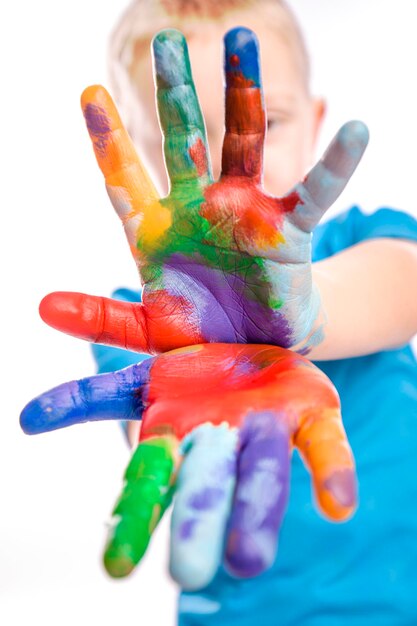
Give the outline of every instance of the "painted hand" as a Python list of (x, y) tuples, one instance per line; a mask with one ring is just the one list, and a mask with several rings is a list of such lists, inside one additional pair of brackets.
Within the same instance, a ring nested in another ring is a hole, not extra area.
[(106, 568), (112, 576), (126, 576), (142, 558), (154, 529), (176, 492), (172, 521), (170, 569), (173, 577), (185, 589), (200, 589), (210, 582), (223, 558), (227, 569), (237, 576), (249, 577), (265, 571), (275, 559), (279, 530), (288, 500), (291, 450), (296, 446), (311, 473), (315, 495), (321, 511), (332, 520), (344, 520), (352, 514), (356, 504), (356, 482), (353, 457), (343, 428), (337, 392), (325, 375), (305, 358), (289, 350), (265, 345), (204, 344), (176, 350), (119, 371), (61, 385), (31, 401), (21, 413), (21, 426), (26, 433), (35, 434), (91, 420), (115, 419), (142, 420), (140, 442), (126, 471), (124, 490), (113, 511), (114, 521), (104, 556)]
[(153, 41), (159, 115), (164, 138), (165, 161), (170, 181), (170, 194), (161, 200), (138, 157), (108, 93), (100, 86), (89, 87), (82, 96), (82, 106), (98, 163), (104, 175), (111, 200), (121, 219), (144, 286), (143, 304), (135, 305), (82, 294), (57, 292), (46, 296), (40, 307), (42, 318), (55, 328), (84, 339), (154, 354), (182, 346), (205, 342), (266, 343), (306, 352), (322, 338), (320, 297), (311, 280), (311, 232), (323, 214), (340, 194), (358, 164), (368, 141), (367, 128), (361, 122), (351, 122), (342, 127), (323, 157), (303, 181), (282, 198), (270, 197), (262, 189), (262, 168), (265, 121), (256, 36), (245, 28), (236, 28), (225, 36), (226, 123), (220, 180), (213, 182), (204, 124), (191, 74), (186, 43), (179, 31), (162, 31)]

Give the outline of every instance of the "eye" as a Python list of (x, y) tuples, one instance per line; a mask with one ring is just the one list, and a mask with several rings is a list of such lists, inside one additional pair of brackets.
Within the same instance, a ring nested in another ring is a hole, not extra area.
[(294, 118), (293, 113), (289, 110), (270, 108), (272, 109), (267, 110), (267, 131), (273, 131), (290, 122)]
[(281, 125), (283, 120), (280, 118), (276, 116), (268, 116), (267, 121), (267, 131), (272, 130), (276, 128)]

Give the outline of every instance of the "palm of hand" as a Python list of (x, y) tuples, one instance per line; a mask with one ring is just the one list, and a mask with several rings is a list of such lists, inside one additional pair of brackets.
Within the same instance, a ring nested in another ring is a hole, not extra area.
[[(251, 182), (237, 185), (231, 177), (209, 184), (188, 206), (181, 205), (181, 199), (168, 197), (162, 204), (170, 207), (172, 225), (157, 242), (156, 250), (148, 250), (145, 260), (137, 259), (144, 284), (143, 302), (148, 311), (148, 327), (152, 324), (153, 311), (157, 312), (155, 326), (163, 324), (158, 311), (166, 311), (168, 302), (172, 305), (171, 312), (178, 316), (180, 327), (196, 329), (198, 340), (203, 341), (241, 343), (270, 343), (282, 346), (292, 345), (307, 324), (314, 308), (306, 308), (295, 324), (296, 312), (303, 309), (299, 301), (304, 296), (303, 292), (288, 300), (285, 289), (296, 272), (299, 281), (307, 285), (311, 274), (309, 259), (310, 235), (292, 227), (291, 246), (286, 242), (282, 233), (285, 229), (285, 214), (290, 203), (269, 197)], [(173, 345), (169, 343), (152, 347), (157, 351)], [(195, 334), (189, 337), (188, 344), (195, 343)], [(288, 316), (294, 318), (294, 323), (289, 325)], [(138, 247), (142, 252), (145, 246), (139, 243)]]
[(143, 304), (129, 304), (77, 294), (50, 294), (40, 306), (43, 319), (57, 328), (86, 339), (153, 353), (200, 342), (265, 342), (306, 351), (319, 340), (321, 328), (318, 322), (320, 300), (311, 280), (311, 230), (344, 187), (360, 159), (367, 142), (367, 132), (362, 124), (354, 121), (341, 129), (323, 158), (304, 180), (283, 198), (273, 198), (262, 190), (262, 165), (265, 122), (256, 38), (251, 31), (239, 27), (225, 37), (226, 127), (222, 158), (222, 173), (218, 182), (213, 182), (204, 124), (191, 75), (185, 39), (176, 31), (163, 31), (154, 39), (154, 49), (158, 107), (164, 138), (165, 159), (170, 180), (170, 194), (160, 200), (153, 184), (139, 160), (109, 95), (100, 87), (88, 88), (82, 97), (83, 109), (98, 162), (104, 174), (109, 195), (122, 221), (144, 285)]
[(114, 510), (114, 524), (105, 553), (105, 565), (113, 576), (123, 576), (129, 573), (145, 552), (152, 532), (176, 492), (172, 521), (170, 569), (173, 576), (185, 589), (197, 589), (210, 583), (224, 555), (226, 567), (236, 575), (248, 577), (264, 571), (274, 561), (280, 527), (288, 499), (290, 458), (293, 446), (297, 447), (312, 475), (314, 489), (320, 509), (333, 520), (345, 519), (353, 512), (356, 498), (354, 463), (342, 424), (337, 392), (324, 374), (300, 355), (277, 347), (258, 345), (204, 344), (173, 351), (119, 371), (64, 384), (36, 398), (26, 406), (21, 415), (21, 424), (26, 433), (35, 434), (90, 420), (111, 419), (142, 419), (140, 441), (126, 472), (124, 491)]

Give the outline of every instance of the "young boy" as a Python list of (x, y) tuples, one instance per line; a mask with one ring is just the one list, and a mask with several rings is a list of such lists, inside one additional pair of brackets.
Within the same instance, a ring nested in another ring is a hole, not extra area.
[[(417, 556), (417, 483), (415, 479), (417, 444), (417, 364), (407, 343), (417, 330), (417, 303), (413, 289), (417, 276), (417, 225), (410, 216), (384, 208), (367, 217), (356, 207), (315, 229), (313, 242), (313, 279), (319, 289), (328, 320), (323, 341), (309, 354), (337, 386), (341, 397), (345, 426), (356, 458), (360, 489), (360, 507), (355, 517), (346, 524), (332, 526), (318, 516), (312, 506), (307, 476), (298, 457), (293, 460), (290, 503), (280, 535), (280, 546), (276, 562), (268, 572), (253, 580), (236, 580), (221, 570), (209, 587), (198, 593), (182, 593), (179, 606), (179, 623), (184, 626), (217, 624), (250, 626), (257, 620), (265, 626), (299, 624), (316, 625), (355, 624), (401, 625), (417, 623), (416, 576), (414, 564)], [(277, 0), (233, 0), (221, 2), (173, 0), (149, 2), (136, 0), (126, 12), (114, 34), (111, 50), (113, 88), (130, 131), (163, 189), (164, 174), (148, 47), (155, 32), (168, 26), (180, 29), (187, 37), (195, 81), (206, 122), (215, 176), (219, 174), (223, 119), (223, 90), (221, 82), (221, 40), (225, 31), (239, 23), (255, 30), (260, 40), (268, 129), (265, 151), (265, 184), (267, 191), (280, 196), (302, 178), (313, 157), (316, 138), (324, 112), (324, 103), (311, 97), (308, 84), (308, 59), (299, 30), (288, 8)], [(123, 367), (133, 360), (129, 353), (112, 352), (104, 369)]]

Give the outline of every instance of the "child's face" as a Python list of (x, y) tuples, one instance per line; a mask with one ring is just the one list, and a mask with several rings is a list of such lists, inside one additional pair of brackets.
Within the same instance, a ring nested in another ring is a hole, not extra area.
[[(275, 195), (282, 195), (304, 176), (313, 159), (316, 138), (324, 110), (322, 101), (312, 99), (307, 93), (294, 52), (277, 30), (270, 28), (250, 15), (242, 14), (238, 21), (254, 30), (259, 38), (265, 102), (267, 112), (268, 128), (265, 146), (264, 181), (266, 190)], [(207, 23), (198, 27), (200, 32), (190, 35), (186, 32), (194, 80), (206, 123), (214, 174), (217, 179), (220, 172), (222, 143), (224, 128), (223, 59), (222, 41), (225, 31), (237, 24), (235, 16), (233, 23)], [(136, 113), (131, 119), (129, 129), (140, 151), (153, 171), (162, 190), (166, 190), (166, 176), (162, 160), (161, 139), (155, 111), (154, 89), (150, 61), (142, 57), (135, 68), (137, 91)]]

